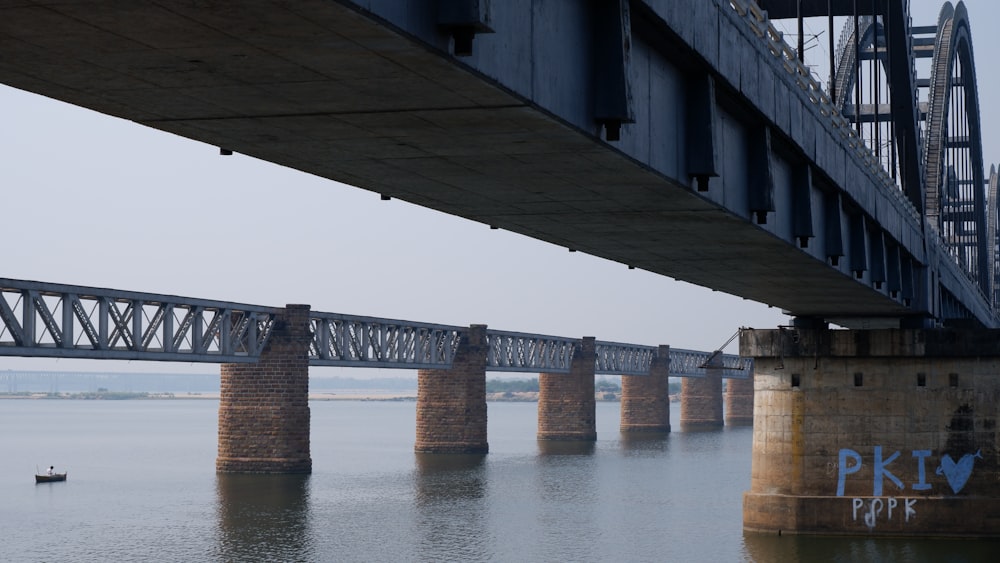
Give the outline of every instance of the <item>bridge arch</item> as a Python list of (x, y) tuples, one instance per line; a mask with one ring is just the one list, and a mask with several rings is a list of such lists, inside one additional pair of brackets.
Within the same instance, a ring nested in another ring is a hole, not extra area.
[(921, 115), (915, 91), (914, 56), (908, 39), (910, 34), (907, 18), (897, 13), (893, 6), (888, 6), (888, 12), (848, 17), (839, 39), (831, 79), (830, 92), (838, 111), (853, 124), (857, 133), (877, 157), (917, 210), (923, 211), (923, 153), (919, 137)]
[(991, 165), (988, 182), (986, 214), (987, 230), (987, 241), (989, 276), (991, 284), (991, 292), (988, 296), (995, 308), (1000, 301), (1000, 263), (1000, 250), (1000, 229), (998, 223), (1000, 219), (1000, 178), (995, 165)]
[(926, 172), (924, 203), (927, 223), (940, 234), (951, 259), (955, 260), (989, 299), (993, 301), (993, 240), (988, 233), (983, 152), (981, 136), (981, 125), (976, 76), (969, 18), (964, 3), (959, 2), (956, 8), (946, 2), (940, 13), (934, 47), (929, 86), (924, 159)]

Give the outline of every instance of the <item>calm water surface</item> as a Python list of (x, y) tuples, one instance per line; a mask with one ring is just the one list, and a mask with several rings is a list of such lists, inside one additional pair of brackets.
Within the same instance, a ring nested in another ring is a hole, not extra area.
[[(742, 535), (740, 494), (749, 488), (751, 429), (733, 428), (709, 432), (680, 432), (674, 405), (674, 433), (645, 440), (623, 440), (618, 430), (618, 403), (598, 403), (598, 442), (586, 446), (536, 442), (536, 403), (490, 403), (489, 408), (489, 456), (422, 456), (413, 454), (415, 403), (341, 401), (312, 403), (312, 476), (217, 476), (214, 471), (218, 402), (207, 400), (132, 401), (2, 400), (0, 404), (0, 561), (366, 561), (679, 561), (683, 562), (774, 561), (946, 561), (1000, 561), (1000, 542), (802, 538)], [(71, 473), (66, 483), (34, 485), (32, 472), (52, 464)]]

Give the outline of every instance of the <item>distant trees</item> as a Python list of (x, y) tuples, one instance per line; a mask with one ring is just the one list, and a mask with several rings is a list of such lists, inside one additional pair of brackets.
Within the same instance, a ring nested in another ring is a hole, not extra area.
[[(531, 392), (539, 392), (539, 386), (538, 377), (530, 379), (519, 379), (515, 380), (503, 379), (491, 379), (486, 381), (486, 393), (508, 393)], [(604, 379), (600, 379), (595, 382), (595, 391), (605, 393), (618, 393), (622, 390), (619, 383)]]
[(526, 380), (521, 379), (515, 380), (509, 380), (491, 379), (486, 381), (486, 393), (507, 393), (530, 392), (539, 392), (539, 386), (538, 377)]

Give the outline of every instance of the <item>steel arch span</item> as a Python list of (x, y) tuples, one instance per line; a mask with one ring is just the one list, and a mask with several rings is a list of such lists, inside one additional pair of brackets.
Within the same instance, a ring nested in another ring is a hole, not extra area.
[(947, 2), (940, 12), (929, 84), (925, 151), (926, 183), (924, 204), (927, 223), (940, 234), (950, 257), (955, 260), (991, 301), (995, 309), (997, 304), (992, 295), (990, 256), (995, 253), (994, 245), (987, 235), (986, 185), (977, 83), (969, 18), (964, 3), (959, 2), (956, 8)]
[[(945, 324), (976, 323), (953, 284), (945, 282), (936, 261), (953, 261), (995, 312), (1000, 304), (1000, 249), (997, 180), (986, 175), (977, 80), (969, 14), (964, 2), (944, 2), (935, 26), (911, 27), (908, 0), (866, 3), (846, 2), (797, 2), (785, 0), (759, 0), (772, 17), (829, 16), (832, 30), (833, 16), (847, 17), (831, 65), (829, 92), (834, 105), (877, 158), (923, 218), (926, 237), (938, 239), (928, 245), (926, 281), (929, 290), (927, 308), (932, 317)], [(929, 59), (929, 75), (918, 76), (918, 59)]]

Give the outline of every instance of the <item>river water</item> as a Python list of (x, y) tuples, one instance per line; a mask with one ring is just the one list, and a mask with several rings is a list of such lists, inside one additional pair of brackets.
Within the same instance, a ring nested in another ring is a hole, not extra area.
[[(0, 413), (0, 561), (24, 562), (159, 561), (291, 562), (506, 561), (850, 562), (861, 561), (1000, 561), (1000, 541), (893, 540), (744, 535), (741, 528), (741, 493), (749, 488), (751, 428), (730, 428), (707, 432), (680, 432), (675, 408), (672, 434), (628, 441), (618, 431), (618, 403), (597, 403), (598, 442), (586, 446), (536, 442), (536, 403), (489, 403), (489, 454), (485, 456), (437, 456), (413, 454), (415, 407), (413, 402), (312, 401), (312, 476), (220, 476), (215, 474), (217, 400), (80, 401), (66, 400), (1, 400)], [(52, 464), (69, 472), (68, 482), (34, 485), (32, 472)]]

